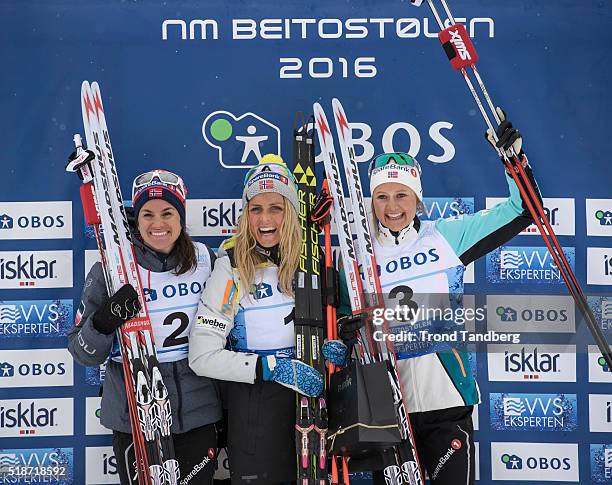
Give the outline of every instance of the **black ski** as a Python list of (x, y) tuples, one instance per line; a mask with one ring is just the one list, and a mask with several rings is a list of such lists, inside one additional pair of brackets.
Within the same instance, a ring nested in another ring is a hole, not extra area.
[[(302, 233), (302, 241), (299, 265), (296, 274), (295, 303), (295, 314), (296, 358), (312, 366), (325, 376), (325, 363), (321, 353), (321, 346), (324, 342), (326, 329), (322, 302), (320, 249), (318, 225), (312, 222), (310, 216), (315, 203), (317, 182), (315, 173), (314, 132), (314, 119), (310, 118), (306, 123), (301, 114), (297, 114), (294, 129), (294, 166), (293, 171), (298, 183), (299, 220)], [(309, 399), (298, 394), (296, 413), (296, 448), (298, 463), (297, 477), (299, 485), (325, 485), (327, 481), (327, 457), (326, 452), (327, 430), (327, 405), (324, 395), (315, 399)]]

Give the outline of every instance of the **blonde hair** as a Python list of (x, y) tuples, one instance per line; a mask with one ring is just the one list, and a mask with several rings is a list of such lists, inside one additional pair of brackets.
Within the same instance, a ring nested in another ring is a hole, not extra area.
[[(293, 283), (296, 270), (298, 266), (301, 247), (302, 236), (295, 208), (283, 197), (284, 218), (280, 228), (280, 237), (279, 246), (280, 262), (278, 274), (279, 288), (281, 292), (294, 298)], [(264, 257), (255, 251), (256, 240), (250, 230), (248, 219), (248, 202), (238, 221), (238, 231), (235, 237), (234, 259), (243, 287), (250, 289), (255, 282), (255, 275), (257, 266), (265, 261)]]

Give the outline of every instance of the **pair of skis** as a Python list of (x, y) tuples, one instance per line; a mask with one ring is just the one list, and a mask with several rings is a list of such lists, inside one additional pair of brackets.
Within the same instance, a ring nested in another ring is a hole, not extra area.
[(424, 483), (406, 407), (403, 398), (397, 364), (392, 346), (388, 341), (382, 345), (373, 338), (373, 330), (371, 316), (374, 309), (384, 307), (367, 210), (364, 203), (362, 187), (348, 120), (340, 101), (334, 98), (332, 103), (337, 134), (340, 144), (352, 211), (354, 216), (354, 224), (357, 245), (355, 245), (347, 210), (339, 165), (336, 155), (332, 136), (324, 110), (318, 102), (313, 105), (319, 142), (324, 162), (330, 193), (334, 200), (333, 211), (351, 306), (353, 314), (366, 314), (368, 318), (362, 336), (358, 352), (363, 363), (386, 361), (394, 398), (402, 442), (395, 449), (395, 460), (385, 466), (384, 473), (387, 485), (398, 485), (402, 484), (419, 485)]
[[(302, 237), (299, 265), (296, 273), (294, 325), (295, 329), (296, 359), (306, 363), (325, 375), (325, 362), (320, 350), (326, 336), (322, 302), (321, 254), (319, 244), (319, 227), (311, 218), (311, 213), (315, 203), (317, 183), (315, 171), (314, 134), (314, 123), (311, 117), (306, 122), (299, 113), (294, 127), (293, 140), (294, 174), (297, 180), (299, 209), (298, 216)], [(326, 450), (328, 425), (327, 404), (324, 394), (317, 398), (309, 398), (297, 393), (296, 398), (296, 421), (295, 425), (298, 485), (325, 485), (327, 481), (327, 454)]]
[(81, 137), (77, 134), (74, 138), (77, 149), (76, 156), (65, 169), (77, 173), (84, 184), (80, 188), (86, 223), (93, 227), (104, 271), (108, 295), (112, 295), (123, 285), (129, 283), (136, 289), (142, 307), (138, 315), (121, 326), (117, 332), (117, 336), (123, 358), (123, 368), (136, 460), (137, 478), (139, 485), (177, 485), (180, 476), (179, 465), (175, 458), (171, 432), (172, 418), (168, 393), (161, 376), (155, 349), (153, 335), (128, 224), (98, 84), (83, 81), (81, 92), (82, 114), (88, 150), (82, 146)]
[[(542, 237), (571, 294), (608, 366), (612, 367), (612, 351), (588, 304), (583, 291), (572, 270), (544, 211), (542, 203), (536, 195), (536, 191), (526, 173), (519, 155), (513, 151), (509, 156), (499, 148), (498, 153), (504, 162), (507, 170), (515, 182)], [(440, 0), (446, 16), (445, 22), (434, 4), (434, 0), (426, 0), (439, 26), (440, 30), (438, 36), (453, 68), (460, 72), (488, 128), (492, 130), (496, 142), (495, 129), (501, 121), (476, 65), (478, 55), (463, 24), (457, 24), (445, 0)], [(468, 69), (471, 71), (492, 115), (492, 121), (468, 74)], [(425, 0), (410, 0), (416, 6), (420, 6)]]

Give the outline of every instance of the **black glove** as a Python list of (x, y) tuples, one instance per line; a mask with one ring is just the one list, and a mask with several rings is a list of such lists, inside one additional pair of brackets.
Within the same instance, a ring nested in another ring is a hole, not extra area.
[(350, 350), (357, 342), (359, 329), (365, 326), (366, 320), (366, 315), (358, 315), (354, 316), (343, 316), (338, 319), (338, 333), (340, 338), (343, 342)]
[(522, 136), (518, 130), (514, 128), (511, 122), (506, 119), (506, 114), (501, 108), (497, 107), (496, 110), (501, 122), (495, 131), (498, 139), (496, 143), (492, 129), (488, 129), (485, 133), (485, 138), (495, 147), (502, 150), (509, 158), (512, 154), (511, 147), (516, 155), (520, 155), (522, 144)]
[(106, 335), (110, 335), (126, 321), (134, 317), (139, 313), (141, 306), (138, 299), (138, 295), (133, 286), (129, 284), (125, 284), (100, 307), (94, 314), (92, 319), (94, 328), (99, 332)]

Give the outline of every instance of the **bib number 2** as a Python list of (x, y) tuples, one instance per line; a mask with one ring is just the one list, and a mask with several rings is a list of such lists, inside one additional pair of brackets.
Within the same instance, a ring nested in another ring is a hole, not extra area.
[(189, 324), (189, 318), (184, 312), (174, 312), (166, 317), (163, 323), (164, 326), (169, 325), (174, 326), (176, 321), (179, 320), (179, 326), (164, 340), (163, 347), (171, 347), (183, 345), (188, 343), (188, 336), (179, 337), (187, 328)]

